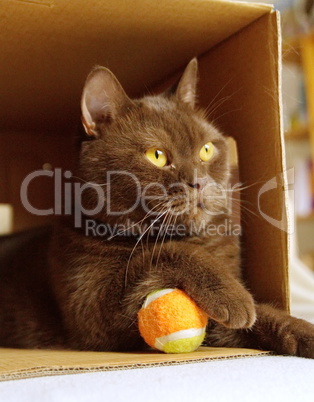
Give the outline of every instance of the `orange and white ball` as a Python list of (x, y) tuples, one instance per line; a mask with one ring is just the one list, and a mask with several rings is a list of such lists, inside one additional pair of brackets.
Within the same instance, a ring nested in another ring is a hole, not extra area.
[(152, 292), (148, 295), (142, 307), (138, 313), (138, 322), (140, 334), (148, 345), (166, 353), (182, 353), (191, 352), (197, 349), (204, 340), (206, 327), (208, 321), (208, 317), (186, 293), (178, 289), (163, 289)]

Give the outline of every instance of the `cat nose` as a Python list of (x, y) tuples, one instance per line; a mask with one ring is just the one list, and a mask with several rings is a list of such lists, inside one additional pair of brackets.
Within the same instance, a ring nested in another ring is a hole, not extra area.
[(201, 186), (200, 183), (197, 182), (193, 184), (191, 183), (187, 183), (188, 185), (189, 186), (198, 190), (200, 190)]
[(207, 182), (207, 178), (206, 177), (204, 178), (197, 178), (195, 182), (193, 183), (187, 183), (188, 186), (197, 190), (200, 191), (204, 188)]
[(192, 187), (193, 188), (194, 188), (199, 191), (201, 190), (203, 186), (202, 187), (201, 183), (197, 182), (193, 183), (188, 183), (188, 186)]

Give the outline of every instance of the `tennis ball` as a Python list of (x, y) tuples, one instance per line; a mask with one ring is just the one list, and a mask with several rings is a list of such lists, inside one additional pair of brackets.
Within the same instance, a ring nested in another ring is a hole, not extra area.
[(195, 350), (200, 346), (204, 339), (208, 317), (184, 291), (177, 289), (162, 289), (150, 293), (138, 313), (138, 322), (140, 334), (148, 345), (166, 353), (182, 353), (191, 352)]

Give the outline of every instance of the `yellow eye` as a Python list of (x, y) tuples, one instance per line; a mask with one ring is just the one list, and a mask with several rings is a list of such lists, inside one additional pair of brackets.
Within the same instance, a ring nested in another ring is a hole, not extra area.
[(215, 148), (212, 142), (208, 142), (202, 147), (199, 154), (202, 161), (206, 162), (210, 160), (213, 156), (215, 151)]
[(167, 163), (167, 158), (164, 152), (163, 151), (156, 148), (149, 148), (145, 153), (146, 156), (149, 161), (156, 166), (162, 168), (160, 167), (164, 167)]

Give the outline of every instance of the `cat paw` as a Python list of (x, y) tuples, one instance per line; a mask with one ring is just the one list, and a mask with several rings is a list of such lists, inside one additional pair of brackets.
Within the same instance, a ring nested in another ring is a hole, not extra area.
[(306, 321), (292, 317), (291, 316), (286, 326), (283, 326), (281, 330), (282, 353), (302, 357), (310, 358), (314, 358), (314, 325)]
[(253, 298), (248, 291), (245, 290), (241, 285), (232, 290), (228, 289), (212, 292), (208, 300), (206, 311), (211, 319), (221, 324), (226, 327), (233, 329), (243, 329), (252, 327), (256, 319), (255, 307)]

